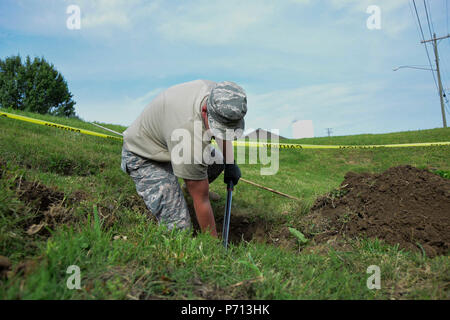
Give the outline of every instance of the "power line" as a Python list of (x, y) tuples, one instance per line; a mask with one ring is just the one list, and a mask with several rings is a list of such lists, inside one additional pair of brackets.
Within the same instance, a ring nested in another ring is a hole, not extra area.
[(430, 14), (430, 19), (429, 16), (427, 8), (427, 5), (425, 0), (423, 0), (424, 9), (425, 9), (426, 16), (428, 27), (430, 34), (430, 38), (433, 38), (433, 33), (432, 29), (430, 25), (431, 15), (431, 11)]
[[(446, 112), (447, 106), (444, 101), (445, 91), (442, 86), (442, 81), (441, 77), (438, 50), (438, 41), (443, 39), (450, 38), (449, 33), (445, 36), (437, 37), (434, 31), (434, 27), (432, 22), (431, 13), (432, 12), (428, 13), (427, 2), (426, 0), (423, 0), (423, 3), (431, 39), (425, 40), (424, 34), (420, 18), (418, 13), (416, 4), (414, 0), (412, 0), (420, 30), (420, 34), (422, 37), (422, 42), (425, 46), (426, 51), (428, 60), (435, 84), (438, 90), (440, 99), (443, 127), (447, 127), (446, 120)], [(437, 85), (430, 57), (429, 56), (427, 45), (428, 42), (433, 42), (433, 47), (435, 56), (436, 70), (439, 86)]]
[[(424, 43), (427, 56), (428, 60), (431, 70), (436, 88), (439, 91), (438, 85), (436, 79), (431, 61), (428, 50), (427, 43)], [(425, 41), (425, 37), (423, 31), (420, 19), (415, 2), (415, 0), (412, 0), (414, 6), (415, 12), (420, 30), (420, 34), (422, 38), (423, 41)], [(411, 6), (410, 7), (411, 9)], [(412, 12), (412, 9), (411, 10)]]
[[(445, 59), (439, 60), (444, 67), (443, 69), (441, 66), (441, 77), (443, 78), (442, 82), (443, 82), (445, 88), (447, 88), (447, 80), (449, 80), (448, 76), (446, 71), (448, 70), (447, 65)], [(431, 24), (431, 28), (434, 35), (435, 31), (431, 11), (432, 13), (431, 6), (429, 0), (427, 0), (427, 2), (429, 10), (429, 23)], [(444, 0), (446, 16), (446, 24), (447, 36), (449, 33), (449, 29), (448, 18), (449, 14), (448, 9), (448, 0)], [(449, 107), (449, 101), (447, 98), (446, 91), (444, 88), (442, 94), (443, 94), (445, 108), (447, 113), (450, 114)], [(425, 11), (427, 8), (424, 0)], [(444, 68), (445, 72), (442, 72)], [(427, 18), (428, 20), (428, 16), (427, 14)]]
[(430, 22), (433, 33), (435, 33), (434, 22), (433, 24), (432, 14), (432, 10), (431, 5), (429, 0), (427, 0), (428, 7), (429, 11), (429, 14)]

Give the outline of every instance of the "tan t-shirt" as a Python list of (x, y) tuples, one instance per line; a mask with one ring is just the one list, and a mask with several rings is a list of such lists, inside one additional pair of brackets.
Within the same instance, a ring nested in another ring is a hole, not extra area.
[[(207, 178), (207, 165), (203, 162), (202, 152), (210, 145), (211, 137), (204, 135), (205, 129), (201, 115), (201, 105), (207, 95), (208, 96), (216, 83), (208, 80), (196, 80), (171, 87), (162, 92), (145, 108), (141, 114), (124, 133), (124, 148), (142, 157), (162, 162), (172, 162), (174, 173), (177, 177), (195, 180), (202, 180)], [(186, 149), (180, 150), (180, 146), (185, 146), (188, 142), (179, 137), (184, 132), (189, 133), (191, 150)], [(173, 150), (176, 151), (176, 157), (171, 156)]]

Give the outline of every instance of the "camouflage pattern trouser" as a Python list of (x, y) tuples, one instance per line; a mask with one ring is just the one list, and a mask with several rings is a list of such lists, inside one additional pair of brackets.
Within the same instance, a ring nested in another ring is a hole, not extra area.
[[(159, 162), (143, 158), (123, 148), (122, 151), (122, 161), (121, 166), (122, 170), (131, 176), (135, 183), (137, 192), (143, 199), (148, 209), (157, 219), (159, 223), (166, 224), (169, 229), (173, 229), (176, 225), (176, 229), (186, 229), (191, 228), (191, 222), (188, 207), (182, 191), (178, 182), (178, 178), (174, 175), (172, 167), (170, 162)], [(210, 183), (216, 179), (224, 169), (224, 164), (213, 164), (208, 166), (208, 179)]]

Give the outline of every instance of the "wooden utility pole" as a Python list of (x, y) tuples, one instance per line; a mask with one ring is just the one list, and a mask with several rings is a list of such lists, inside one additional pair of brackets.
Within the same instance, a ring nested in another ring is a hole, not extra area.
[(444, 96), (443, 98), (444, 93), (443, 91), (440, 73), (439, 60), (437, 44), (437, 40), (441, 40), (450, 37), (450, 35), (445, 36), (438, 38), (436, 38), (436, 34), (434, 33), (433, 35), (433, 39), (421, 41), (421, 43), (432, 42), (433, 42), (433, 44), (435, 56), (437, 75), (438, 81), (441, 109), (443, 124), (444, 129), (445, 128), (447, 127), (444, 102)]

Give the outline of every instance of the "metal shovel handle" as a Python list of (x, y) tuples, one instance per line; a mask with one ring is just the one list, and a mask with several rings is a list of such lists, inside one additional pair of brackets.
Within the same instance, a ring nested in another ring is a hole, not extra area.
[(223, 244), (226, 250), (228, 246), (229, 229), (230, 221), (231, 210), (232, 198), (233, 184), (230, 180), (227, 185), (227, 198), (226, 202), (224, 218), (223, 225), (222, 238), (223, 236)]

